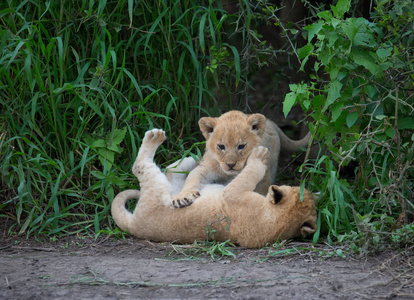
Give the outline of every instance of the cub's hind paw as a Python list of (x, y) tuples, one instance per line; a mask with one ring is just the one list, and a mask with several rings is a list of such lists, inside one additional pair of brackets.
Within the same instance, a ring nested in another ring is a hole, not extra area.
[(194, 191), (192, 192), (187, 194), (181, 194), (181, 193), (173, 197), (172, 202), (173, 206), (177, 208), (180, 208), (188, 206), (192, 204), (200, 195), (199, 191)]
[(251, 161), (257, 159), (263, 162), (264, 163), (266, 163), (270, 155), (270, 150), (269, 152), (268, 148), (262, 146), (258, 146), (260, 147), (255, 148), (250, 155), (248, 160)]
[(147, 143), (151, 143), (156, 145), (158, 146), (162, 144), (166, 139), (166, 137), (165, 132), (161, 129), (153, 129), (151, 130), (146, 132), (145, 135), (143, 142)]

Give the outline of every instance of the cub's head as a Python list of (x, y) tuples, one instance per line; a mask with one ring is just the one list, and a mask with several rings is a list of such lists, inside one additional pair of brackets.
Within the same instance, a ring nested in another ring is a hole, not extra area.
[(270, 185), (268, 192), (267, 198), (272, 204), (275, 214), (277, 214), (283, 211), (283, 215), (279, 215), (278, 222), (286, 227), (285, 231), (283, 232), (282, 239), (294, 237), (306, 237), (316, 232), (317, 228), (317, 220), (316, 203), (314, 195), (308, 190), (304, 189), (302, 202), (300, 198), (300, 187)]
[(206, 145), (207, 149), (219, 163), (222, 170), (229, 175), (236, 175), (245, 167), (247, 159), (251, 153), (253, 149), (260, 145), (261, 139), (266, 126), (266, 118), (260, 114), (247, 115), (239, 111), (230, 111), (217, 118), (205, 117), (200, 119), (199, 124), (201, 130), (206, 140)]

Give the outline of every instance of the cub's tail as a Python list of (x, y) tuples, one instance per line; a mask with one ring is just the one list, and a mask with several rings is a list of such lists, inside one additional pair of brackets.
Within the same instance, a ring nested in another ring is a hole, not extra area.
[(281, 149), (286, 151), (290, 151), (292, 152), (296, 151), (301, 147), (307, 147), (310, 139), (311, 138), (311, 134), (309, 131), (308, 133), (305, 137), (299, 140), (292, 140), (284, 134), (284, 133), (276, 124), (275, 128), (277, 131), (279, 135), (281, 143)]
[(140, 195), (140, 190), (126, 190), (119, 193), (113, 200), (111, 207), (111, 213), (114, 220), (118, 227), (124, 231), (129, 232), (132, 226), (133, 218), (133, 214), (126, 209), (125, 205), (128, 200), (133, 199), (139, 199)]

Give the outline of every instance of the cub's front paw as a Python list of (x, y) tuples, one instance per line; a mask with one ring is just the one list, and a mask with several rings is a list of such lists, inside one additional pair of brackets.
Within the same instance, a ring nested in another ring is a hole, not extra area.
[(267, 147), (260, 146), (254, 149), (253, 150), (248, 159), (248, 164), (250, 161), (250, 163), (254, 160), (259, 160), (265, 164), (266, 164), (268, 159), (270, 155), (270, 152)]
[(161, 129), (153, 129), (151, 130), (146, 132), (144, 138), (143, 142), (146, 143), (150, 143), (154, 144), (158, 146), (162, 144), (166, 139), (166, 137), (165, 132)]
[(173, 197), (172, 202), (173, 206), (179, 208), (191, 205), (200, 195), (200, 192), (198, 191), (193, 191), (189, 193), (180, 193), (176, 195)]

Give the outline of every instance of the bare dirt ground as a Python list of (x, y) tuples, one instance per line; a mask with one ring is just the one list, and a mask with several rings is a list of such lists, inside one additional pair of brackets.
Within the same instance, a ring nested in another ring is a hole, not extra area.
[(237, 248), (233, 249), (236, 258), (226, 257), (213, 261), (208, 253), (197, 250), (197, 247), (159, 244), (137, 239), (132, 237), (122, 240), (101, 236), (96, 240), (74, 236), (56, 241), (44, 241), (26, 240), (20, 237), (3, 235), (0, 239), (0, 299), (7, 299), (266, 299), (414, 299), (414, 287), (413, 248), (402, 251), (389, 251), (378, 255), (361, 258), (351, 257), (327, 257), (326, 245), (313, 247), (307, 243), (291, 242), (286, 247), (290, 249), (307, 247), (314, 249), (310, 251), (299, 250), (295, 253), (287, 253), (274, 256), (275, 249), (252, 250)]

